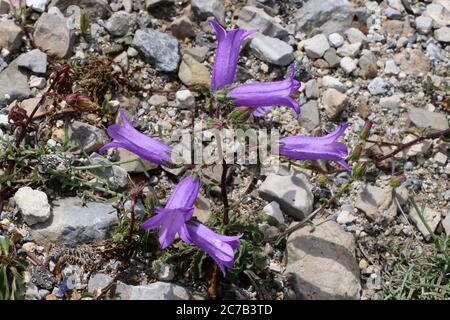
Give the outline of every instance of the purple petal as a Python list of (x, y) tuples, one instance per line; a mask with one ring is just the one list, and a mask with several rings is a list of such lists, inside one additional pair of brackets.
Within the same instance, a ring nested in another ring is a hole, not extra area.
[(166, 204), (166, 208), (192, 207), (193, 207), (196, 201), (200, 187), (200, 183), (199, 179), (191, 176), (187, 176), (178, 183), (175, 187), (168, 200)]

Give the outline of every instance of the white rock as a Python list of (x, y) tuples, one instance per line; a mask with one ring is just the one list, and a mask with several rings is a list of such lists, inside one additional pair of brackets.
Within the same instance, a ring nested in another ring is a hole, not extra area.
[(22, 215), (25, 222), (30, 226), (42, 222), (46, 222), (50, 217), (51, 213), (51, 209), (48, 200), (47, 195), (43, 192), (38, 190), (34, 190), (29, 187), (22, 187), (16, 192), (14, 196), (14, 200), (18, 207)]
[(332, 88), (337, 90), (343, 93), (347, 90), (347, 86), (345, 85), (337, 79), (331, 76), (327, 75), (322, 78), (322, 85), (327, 88)]
[(380, 106), (384, 108), (391, 109), (398, 109), (400, 105), (401, 100), (401, 96), (397, 94), (389, 97), (384, 97), (380, 99)]
[(283, 214), (278, 203), (274, 201), (273, 201), (267, 205), (263, 208), (263, 212), (269, 216), (270, 216), (273, 218), (279, 222), (277, 223), (283, 224), (285, 221)]
[(344, 33), (351, 44), (360, 43), (366, 43), (367, 41), (367, 37), (359, 30), (355, 28), (351, 28), (347, 30)]
[(42, 77), (38, 77), (33, 75), (30, 77), (29, 84), (30, 88), (35, 88), (42, 89), (45, 87), (46, 83), (46, 79)]
[(31, 8), (36, 11), (42, 13), (45, 11), (48, 1), (49, 0), (26, 0), (26, 6)]
[(338, 216), (336, 221), (340, 224), (348, 224), (354, 222), (356, 219), (355, 213), (355, 209), (351, 206), (347, 205), (344, 205), (341, 207), (341, 211)]
[(189, 90), (181, 90), (176, 92), (176, 102), (179, 108), (186, 109), (194, 109), (195, 105), (195, 98), (191, 91)]
[(340, 64), (341, 68), (343, 69), (345, 73), (349, 74), (356, 70), (357, 66), (356, 61), (349, 57), (345, 57), (341, 59)]
[(386, 61), (384, 71), (386, 75), (397, 75), (400, 71), (396, 64), (394, 60), (390, 59)]
[(340, 47), (344, 42), (344, 38), (338, 33), (333, 33), (328, 36), (328, 41), (329, 39), (330, 44), (336, 48)]
[(293, 49), (290, 45), (283, 41), (279, 39), (267, 36), (260, 34), (258, 34), (253, 37), (250, 44), (250, 48), (255, 55), (261, 59), (267, 62), (277, 65), (281, 66), (285, 66), (289, 64), (294, 60)]
[(448, 27), (443, 27), (434, 31), (434, 38), (439, 41), (442, 42), (446, 42), (446, 43), (450, 42), (450, 28)]
[(361, 43), (360, 42), (349, 44), (348, 42), (344, 42), (344, 44), (340, 47), (337, 50), (337, 54), (342, 57), (355, 57), (359, 52), (361, 47)]
[(415, 22), (417, 31), (422, 34), (427, 34), (431, 31), (433, 22), (432, 19), (426, 16), (420, 16), (416, 18)]
[(372, 95), (378, 95), (385, 94), (388, 90), (388, 85), (382, 78), (378, 77), (377, 77), (376, 78), (372, 80), (368, 86), (368, 89)]
[(305, 51), (308, 57), (313, 58), (319, 58), (323, 56), (324, 54), (330, 47), (326, 36), (322, 34), (319, 34), (305, 41)]

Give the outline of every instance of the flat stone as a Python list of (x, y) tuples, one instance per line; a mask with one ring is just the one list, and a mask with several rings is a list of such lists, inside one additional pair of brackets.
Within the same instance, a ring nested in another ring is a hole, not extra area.
[(312, 212), (314, 200), (314, 197), (312, 193), (312, 187), (305, 175), (301, 174), (297, 174), (289, 176), (282, 176), (274, 174), (270, 174), (258, 189), (260, 196), (267, 201), (274, 201), (278, 203), (283, 211), (295, 218), (302, 219)]
[(143, 57), (145, 61), (155, 66), (159, 71), (168, 72), (176, 72), (180, 63), (181, 58), (178, 40), (171, 35), (147, 28), (143, 29), (137, 30), (134, 37), (132, 45), (138, 50)]
[(411, 26), (411, 24), (408, 17), (405, 17), (404, 21), (396, 20), (387, 20), (383, 22), (383, 31), (389, 35), (392, 36), (400, 37), (404, 36), (406, 37), (411, 34), (415, 33), (415, 31)]
[(337, 89), (327, 89), (323, 95), (322, 100), (322, 105), (324, 106), (326, 115), (329, 119), (333, 119), (337, 117), (345, 108), (347, 104), (347, 95), (344, 94), (336, 90)]
[(61, 12), (65, 12), (71, 6), (75, 5), (81, 8), (89, 11), (91, 17), (96, 17), (105, 18), (109, 16), (111, 9), (107, 1), (105, 0), (52, 0), (49, 6), (49, 10), (53, 7), (57, 7)]
[(262, 8), (258, 8), (253, 6), (244, 6), (239, 12), (237, 24), (240, 28), (247, 29), (258, 29), (259, 32), (267, 36), (278, 38), (283, 40), (288, 37), (288, 31), (277, 21), (272, 17), (265, 12)]
[(380, 95), (384, 94), (389, 90), (389, 86), (382, 78), (378, 77), (374, 79), (369, 83), (368, 88), (369, 92), (373, 95)]
[(0, 49), (6, 49), (11, 52), (15, 52), (19, 49), (22, 44), (22, 39), (23, 33), (22, 29), (18, 26), (11, 20), (0, 21)]
[(126, 12), (127, 11), (118, 11), (113, 14), (106, 22), (105, 27), (110, 34), (114, 36), (118, 36), (119, 37), (124, 36), (130, 31), (134, 31), (137, 24), (134, 15)]
[(43, 13), (37, 21), (35, 25), (35, 29), (33, 35), (36, 46), (46, 53), (53, 55), (59, 58), (67, 58), (71, 53), (74, 39), (73, 32), (69, 29), (65, 18), (59, 16), (46, 13)]
[(416, 18), (415, 22), (417, 31), (422, 34), (427, 34), (431, 31), (433, 24), (433, 23), (432, 19), (426, 16), (420, 16)]
[(354, 299), (359, 299), (361, 287), (358, 263), (355, 257), (355, 243), (352, 235), (344, 231), (340, 225), (333, 221), (328, 221), (316, 226), (312, 233), (308, 227), (302, 228), (292, 233), (287, 239), (286, 252), (287, 263), (285, 274), (295, 291), (299, 299), (317, 300)]
[(186, 53), (183, 57), (182, 62), (179, 69), (178, 76), (181, 81), (188, 87), (192, 86), (209, 87), (211, 83), (211, 77), (210, 72), (207, 67), (206, 67), (191, 56)]
[(328, 36), (329, 43), (334, 47), (337, 48), (344, 44), (344, 38), (338, 33), (333, 33)]
[(331, 76), (327, 75), (325, 75), (322, 79), (322, 85), (327, 88), (332, 88), (337, 90), (343, 93), (346, 92), (347, 88), (347, 86), (337, 79)]
[(263, 208), (263, 213), (274, 219), (280, 224), (284, 224), (285, 220), (283, 214), (280, 207), (278, 203), (274, 201), (271, 202)]
[(357, 197), (355, 206), (359, 209), (364, 212), (369, 219), (383, 225), (387, 225), (392, 222), (395, 217), (397, 213), (397, 208), (395, 203), (393, 200), (393, 196), (394, 194), (392, 188), (383, 189), (378, 187), (367, 184), (359, 193)]
[(410, 51), (405, 50), (395, 56), (395, 61), (400, 68), (405, 74), (410, 75), (416, 75), (420, 73), (425, 74), (427, 73), (429, 68), (430, 62), (428, 58), (421, 49), (413, 49)]
[(157, 282), (146, 285), (138, 286), (127, 285), (118, 280), (116, 289), (116, 293), (121, 300), (188, 300), (190, 296), (187, 290), (181, 286), (170, 283), (164, 282)]
[(328, 64), (329, 64), (330, 68), (334, 68), (340, 65), (341, 58), (337, 55), (336, 49), (332, 48), (329, 48), (325, 53), (323, 57)]
[[(428, 152), (432, 145), (432, 142), (429, 140), (425, 140), (412, 146), (404, 149), (401, 154), (406, 158), (409, 157), (418, 156), (418, 155), (422, 156)], [(402, 139), (402, 143), (406, 144), (416, 139), (417, 137), (411, 134), (409, 134)]]
[(301, 126), (305, 128), (309, 131), (311, 132), (313, 129), (317, 128), (320, 124), (320, 116), (318, 104), (316, 100), (310, 100), (302, 106), (301, 113), (301, 117), (299, 118), (299, 122)]
[(349, 44), (351, 43), (345, 42), (344, 43), (341, 47), (340, 46), (337, 50), (337, 54), (342, 57), (355, 57), (359, 52), (361, 47), (361, 43), (360, 42)]
[(296, 24), (296, 31), (300, 31), (307, 34), (309, 36), (320, 33), (323, 33), (327, 35), (337, 32), (341, 32), (353, 26), (357, 27), (361, 22), (365, 21), (368, 16), (367, 12), (365, 8), (353, 8), (349, 1), (345, 0), (311, 0), (306, 2), (299, 8), (292, 22)]
[(125, 170), (130, 173), (140, 173), (157, 168), (158, 166), (148, 161), (143, 159), (139, 159), (140, 158), (136, 155), (125, 149), (121, 148), (117, 148), (118, 163), (119, 162), (125, 162), (129, 160), (138, 159), (138, 160), (133, 162), (125, 163), (120, 164), (119, 166)]
[(450, 28), (448, 27), (443, 27), (434, 31), (434, 38), (438, 41), (447, 43), (450, 42)]
[(427, 5), (426, 9), (423, 15), (430, 17), (433, 21), (434, 26), (438, 28), (450, 25), (450, 10), (440, 4), (436, 3), (432, 3)]
[(75, 121), (69, 125), (68, 136), (69, 139), (80, 144), (81, 147), (89, 154), (98, 149), (109, 141), (108, 137), (104, 131), (96, 127), (89, 124), (78, 121)]
[(341, 208), (341, 210), (338, 215), (337, 220), (336, 218), (337, 223), (342, 224), (348, 224), (352, 223), (356, 221), (355, 210), (352, 206), (347, 205), (343, 205)]
[(225, 8), (221, 1), (213, 0), (192, 0), (191, 3), (192, 12), (198, 21), (203, 21), (211, 17), (215, 17), (220, 23), (224, 23), (225, 19)]
[(360, 43), (362, 43), (363, 44), (368, 42), (366, 35), (356, 28), (351, 28), (347, 30), (344, 33), (348, 40), (351, 44)]
[(395, 110), (397, 110), (400, 106), (401, 100), (401, 96), (397, 94), (389, 97), (382, 97), (380, 100), (380, 106), (384, 108)]
[(412, 107), (408, 109), (408, 117), (410, 124), (418, 128), (425, 128), (435, 130), (437, 131), (449, 129), (448, 121), (445, 114), (441, 113), (433, 112), (418, 108)]
[(253, 53), (258, 57), (264, 61), (277, 65), (282, 66), (287, 66), (294, 60), (293, 49), (290, 45), (283, 41), (276, 38), (270, 37), (262, 34), (258, 34), (252, 37), (250, 44), (250, 48)]
[(17, 99), (18, 100), (26, 98), (30, 96), (31, 92), (28, 83), (28, 79), (26, 75), (21, 72), (18, 68), (17, 64), (17, 60), (13, 60), (7, 68), (0, 73), (0, 108), (5, 105)]
[(327, 38), (324, 34), (320, 34), (306, 40), (304, 45), (305, 51), (308, 57), (313, 58), (319, 58), (323, 56), (326, 51), (330, 48)]
[(127, 171), (121, 167), (116, 165), (111, 166), (111, 162), (102, 156), (94, 152), (94, 153), (89, 156), (90, 165), (106, 165), (105, 167), (93, 169), (91, 170), (95, 175), (100, 177), (106, 180), (111, 189), (115, 190), (119, 190), (123, 189), (128, 186), (129, 178)]
[(35, 242), (41, 245), (47, 245), (51, 243), (73, 245), (95, 242), (105, 240), (117, 222), (117, 216), (116, 209), (110, 205), (96, 202), (88, 202), (83, 205), (82, 200), (75, 197), (56, 200), (52, 205), (53, 214), (51, 219), (45, 223), (34, 225), (30, 231)]
[[(426, 206), (423, 211), (423, 217), (433, 233), (435, 231), (438, 225), (441, 220), (441, 214), (438, 212)], [(427, 240), (431, 237), (430, 233), (426, 227), (423, 223), (414, 207), (411, 207), (410, 211), (409, 216), (412, 221)], [(418, 204), (419, 209), (421, 209), (421, 205)]]
[(26, 53), (20, 55), (17, 60), (17, 66), (25, 68), (35, 73), (45, 74), (47, 70), (47, 55), (38, 49), (34, 49)]
[(29, 226), (34, 225), (41, 222), (46, 222), (50, 217), (51, 213), (51, 209), (48, 200), (47, 195), (43, 192), (38, 190), (34, 190), (29, 187), (22, 187), (14, 194), (14, 200), (24, 220)]

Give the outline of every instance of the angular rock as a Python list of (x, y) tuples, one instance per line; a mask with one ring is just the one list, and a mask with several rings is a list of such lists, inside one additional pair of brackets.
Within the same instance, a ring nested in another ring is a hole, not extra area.
[(287, 43), (276, 38), (269, 37), (262, 34), (256, 34), (252, 39), (250, 43), (250, 48), (255, 55), (264, 61), (277, 65), (281, 66), (285, 66), (290, 64), (294, 59), (293, 52), (293, 48)]
[(445, 114), (433, 112), (418, 108), (412, 107), (408, 111), (408, 117), (410, 124), (418, 128), (423, 128), (430, 129), (438, 131), (448, 129), (449, 125)]
[(34, 35), (34, 41), (37, 47), (48, 54), (57, 56), (59, 58), (65, 58), (71, 54), (74, 39), (72, 31), (68, 27), (65, 18), (59, 16), (46, 13), (43, 13), (37, 21), (35, 25)]
[(192, 38), (196, 36), (196, 33), (192, 22), (188, 16), (181, 16), (174, 20), (171, 24), (171, 31), (173, 35), (177, 38), (181, 40), (183, 40), (187, 38)]
[[(422, 213), (424, 218), (433, 233), (435, 231), (438, 225), (441, 220), (441, 214), (438, 212), (428, 207), (425, 207)], [(410, 211), (409, 216), (412, 221), (427, 240), (431, 237), (430, 233), (420, 218), (417, 212), (413, 206)], [(420, 210), (422, 208), (418, 205)]]
[(223, 24), (225, 20), (225, 8), (221, 1), (215, 0), (192, 0), (191, 3), (192, 12), (198, 21), (203, 21), (211, 17), (215, 17), (219, 22)]
[(448, 237), (450, 234), (450, 212), (448, 212), (446, 216), (442, 221), (442, 224), (446, 234)]
[(0, 108), (5, 105), (16, 99), (23, 99), (28, 97), (31, 93), (28, 83), (28, 79), (26, 75), (21, 72), (18, 68), (17, 64), (17, 60), (15, 60), (4, 70), (0, 74)]
[(45, 223), (34, 225), (30, 231), (35, 242), (41, 245), (47, 245), (51, 243), (74, 245), (101, 241), (105, 239), (113, 228), (117, 221), (116, 209), (110, 205), (96, 202), (88, 202), (83, 205), (82, 200), (74, 197), (57, 200), (52, 204), (53, 214), (51, 219)]
[(17, 51), (20, 47), (22, 43), (22, 39), (23, 33), (22, 29), (18, 26), (11, 20), (0, 21), (0, 49), (6, 49), (11, 52)]
[(361, 68), (360, 73), (362, 77), (366, 79), (370, 79), (376, 77), (377, 73), (377, 57), (371, 52), (369, 51), (364, 54), (361, 57), (358, 62), (359, 67)]
[(401, 20), (402, 18), (402, 13), (396, 9), (388, 7), (384, 10), (384, 14), (388, 19), (397, 20)]
[(14, 194), (14, 200), (16, 204), (19, 209), (24, 220), (29, 226), (34, 225), (41, 222), (46, 222), (50, 217), (51, 213), (51, 209), (48, 200), (47, 195), (43, 192), (38, 190), (34, 190), (29, 187), (22, 187)]
[(435, 44), (431, 42), (427, 45), (426, 50), (427, 54), (429, 55), (432, 60), (442, 61), (444, 62), (446, 61), (446, 57), (445, 59), (443, 52), (440, 47)]
[(288, 37), (288, 31), (272, 17), (267, 14), (263, 9), (251, 6), (245, 6), (240, 10), (238, 19), (237, 24), (240, 28), (247, 29), (258, 29), (260, 33), (272, 37), (278, 38), (283, 40)]
[(351, 28), (347, 30), (344, 33), (348, 40), (351, 44), (360, 43), (362, 43), (363, 44), (368, 42), (366, 35), (356, 28)]
[(168, 34), (145, 28), (146, 29), (137, 30), (134, 37), (132, 45), (138, 50), (143, 57), (145, 61), (155, 66), (159, 71), (168, 72), (173, 72), (177, 71), (181, 59), (178, 39)]
[(106, 22), (105, 27), (110, 34), (114, 36), (118, 36), (119, 37), (124, 36), (130, 31), (134, 31), (136, 24), (135, 16), (125, 11), (118, 11), (113, 14)]
[(334, 47), (337, 48), (344, 44), (344, 38), (338, 33), (333, 33), (328, 36), (329, 43)]
[(92, 294), (93, 294), (98, 291), (103, 289), (113, 281), (113, 278), (108, 275), (101, 273), (94, 273), (90, 278), (88, 284), (88, 292)]
[(305, 51), (308, 57), (313, 58), (319, 58), (323, 56), (326, 51), (330, 48), (327, 38), (324, 34), (320, 34), (306, 40), (304, 45)]
[(106, 159), (97, 153), (90, 154), (89, 160), (91, 165), (105, 165), (105, 167), (90, 170), (96, 175), (106, 180), (111, 189), (116, 190), (124, 189), (128, 184), (128, 179), (129, 179), (127, 171), (121, 167), (116, 165), (111, 166), (111, 162)]
[(140, 158), (136, 155), (125, 149), (121, 148), (117, 148), (118, 162), (124, 162), (135, 159), (139, 160), (132, 162), (119, 164), (121, 165), (119, 166), (128, 172), (133, 173), (139, 173), (143, 172), (157, 168), (157, 165), (143, 159), (138, 159)]
[(312, 233), (308, 227), (293, 232), (288, 238), (287, 243), (287, 264), (285, 274), (294, 288), (298, 298), (312, 300), (353, 299), (359, 299), (361, 287), (358, 264), (355, 257), (355, 243), (352, 235), (344, 231), (339, 224), (333, 221), (329, 221), (318, 225)]
[(431, 31), (433, 23), (432, 19), (426, 16), (420, 16), (416, 18), (415, 22), (417, 31), (422, 34), (427, 34)]
[[(409, 147), (404, 149), (401, 154), (402, 154), (404, 158), (416, 156), (418, 155), (422, 156), (426, 154), (431, 147), (433, 142), (429, 140), (425, 140), (421, 142)], [(410, 142), (416, 139), (417, 138), (415, 135), (409, 134), (402, 139), (402, 143), (405, 144)]]
[(274, 201), (270, 203), (263, 208), (263, 212), (270, 217), (276, 220), (278, 224), (283, 224), (285, 221), (283, 214), (278, 203)]
[(310, 100), (305, 104), (303, 105), (301, 111), (302, 113), (300, 119), (299, 117), (299, 122), (301, 126), (305, 127), (308, 131), (311, 131), (320, 125), (320, 115), (317, 101), (315, 100)]
[(318, 98), (320, 94), (319, 86), (317, 80), (313, 79), (311, 80), (309, 80), (305, 85), (305, 91), (306, 97), (311, 98)]
[(138, 286), (127, 285), (119, 281), (118, 281), (116, 289), (116, 293), (121, 300), (188, 300), (190, 296), (187, 290), (181, 286), (170, 283), (164, 282), (157, 282), (146, 285)]
[(205, 88), (209, 87), (211, 82), (211, 78), (210, 71), (202, 64), (195, 60), (192, 56), (185, 54), (183, 57), (182, 62), (179, 69), (178, 76), (183, 83), (187, 86), (200, 86)]
[(329, 64), (330, 68), (334, 68), (340, 65), (341, 58), (339, 57), (338, 57), (336, 49), (332, 48), (329, 48), (325, 53), (323, 57), (326, 61)]
[(278, 203), (283, 211), (295, 218), (301, 219), (311, 213), (313, 208), (314, 198), (312, 191), (312, 187), (305, 175), (301, 174), (297, 174), (289, 176), (282, 176), (274, 174), (270, 174), (265, 180), (259, 188), (259, 193), (262, 198), (268, 201), (274, 201)]
[(401, 96), (397, 94), (389, 97), (384, 97), (380, 99), (380, 106), (384, 108), (395, 110), (397, 110), (400, 106), (401, 100)]
[(344, 93), (347, 89), (346, 85), (345, 85), (337, 79), (331, 76), (327, 75), (322, 78), (322, 85), (327, 88), (332, 88)]
[(73, 141), (78, 143), (85, 151), (85, 152), (89, 154), (98, 149), (103, 145), (109, 142), (109, 138), (104, 131), (96, 127), (86, 123), (78, 121), (75, 121), (69, 125), (68, 138)]
[(427, 5), (426, 9), (423, 15), (426, 16), (430, 17), (433, 21), (434, 26), (438, 28), (450, 25), (450, 11), (446, 8), (440, 4), (436, 3), (432, 3)]
[(45, 12), (48, 1), (49, 0), (26, 0), (26, 6), (31, 8), (37, 12), (41, 13)]
[[(421, 49), (413, 49), (409, 52), (405, 50), (404, 51), (395, 56), (395, 62), (399, 65), (400, 69), (408, 75), (415, 75), (421, 73), (427, 73), (429, 68), (430, 62), (428, 58)], [(428, 52), (428, 47), (427, 50)]]
[(443, 27), (434, 31), (434, 38), (438, 41), (442, 42), (446, 42), (446, 43), (450, 42), (450, 28), (448, 27)]
[(176, 92), (176, 102), (178, 107), (182, 109), (194, 109), (195, 105), (195, 98), (191, 91), (189, 90), (181, 90)]
[(30, 51), (19, 56), (17, 60), (17, 66), (25, 68), (35, 73), (45, 74), (47, 70), (47, 55), (38, 49), (35, 49)]
[(53, 7), (57, 7), (62, 13), (66, 12), (67, 8), (74, 5), (80, 7), (81, 9), (85, 9), (89, 11), (90, 16), (104, 18), (108, 17), (111, 10), (110, 6), (106, 0), (52, 0), (49, 6), (49, 10)]
[(357, 66), (355, 60), (349, 57), (345, 57), (341, 59), (340, 64), (341, 67), (346, 74), (349, 74), (356, 70)]
[(194, 212), (193, 216), (197, 218), (201, 223), (207, 223), (209, 219), (210, 219), (212, 215), (211, 206), (209, 199), (200, 194), (199, 194), (196, 201), (194, 208)]
[(388, 59), (385, 64), (384, 73), (387, 75), (397, 75), (400, 71), (400, 70), (395, 63), (395, 61), (391, 59)]
[(293, 20), (296, 26), (296, 31), (300, 31), (306, 33), (308, 36), (320, 33), (329, 34), (343, 31), (352, 26), (358, 27), (359, 23), (365, 21), (367, 17), (367, 13), (365, 9), (361, 8), (356, 9), (346, 0), (309, 0), (300, 8), (299, 8)]
[(361, 43), (360, 42), (349, 44), (348, 42), (344, 42), (344, 43), (342, 46), (337, 49), (337, 53), (339, 56), (346, 57), (355, 57), (359, 52), (361, 47)]
[(389, 90), (389, 86), (382, 78), (378, 77), (374, 79), (369, 83), (368, 88), (369, 92), (373, 95), (380, 95), (384, 94)]
[(375, 186), (369, 185), (364, 186), (362, 190), (358, 194), (355, 206), (359, 209), (364, 212), (369, 219), (383, 225), (387, 225), (392, 222), (397, 214), (397, 207), (393, 199), (394, 192), (392, 188), (384, 189)]
[(327, 89), (323, 95), (322, 100), (322, 105), (324, 106), (326, 115), (329, 119), (333, 119), (337, 117), (345, 108), (347, 104), (347, 95), (344, 94), (336, 90), (331, 88), (332, 89)]

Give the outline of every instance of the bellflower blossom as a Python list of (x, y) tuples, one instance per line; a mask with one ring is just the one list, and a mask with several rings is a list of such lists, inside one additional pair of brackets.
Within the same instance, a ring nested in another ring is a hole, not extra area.
[(239, 58), (240, 47), (244, 39), (258, 30), (248, 30), (236, 28), (227, 32), (220, 24), (212, 20), (208, 20), (209, 23), (215, 31), (218, 44), (213, 68), (211, 86), (214, 93), (217, 90), (221, 89), (230, 84), (233, 83), (237, 67), (237, 63)]
[(155, 210), (157, 214), (146, 221), (140, 227), (145, 230), (151, 230), (160, 227), (159, 238), (161, 249), (163, 249), (170, 245), (174, 240), (176, 234), (179, 233), (184, 223), (192, 217), (194, 210), (194, 205), (197, 198), (200, 186), (199, 179), (191, 176), (187, 176), (176, 185), (167, 202), (165, 208), (156, 208)]
[(335, 131), (325, 136), (319, 137), (297, 136), (291, 136), (280, 139), (280, 143), (279, 152), (287, 157), (298, 160), (324, 160), (335, 161), (341, 165), (346, 171), (350, 172), (350, 169), (344, 159), (348, 154), (348, 150), (345, 144), (335, 141), (341, 136), (348, 126), (348, 124), (341, 124)]
[(226, 96), (233, 99), (233, 104), (240, 107), (250, 107), (254, 109), (253, 114), (255, 116), (264, 116), (266, 109), (275, 106), (289, 106), (293, 108), (299, 117), (300, 109), (298, 102), (290, 96), (299, 89), (301, 85), (300, 82), (294, 79), (295, 73), (295, 67), (291, 65), (289, 78), (283, 81), (269, 82), (257, 82), (240, 85), (230, 91)]
[(218, 265), (225, 277), (226, 275), (226, 268), (233, 268), (234, 264), (234, 250), (239, 247), (239, 240), (242, 235), (234, 236), (227, 236), (219, 234), (198, 222), (187, 222), (182, 227), (180, 235), (181, 239), (187, 243), (192, 243), (210, 255)]
[(106, 144), (99, 149), (100, 153), (110, 148), (114, 148), (116, 147), (123, 148), (139, 156), (144, 159), (156, 164), (161, 165), (172, 162), (170, 152), (172, 148), (161, 141), (143, 134), (136, 130), (127, 120), (123, 112), (120, 112), (120, 116), (122, 121), (122, 126), (115, 124), (108, 127), (107, 131), (108, 135), (114, 140), (111, 142)]

